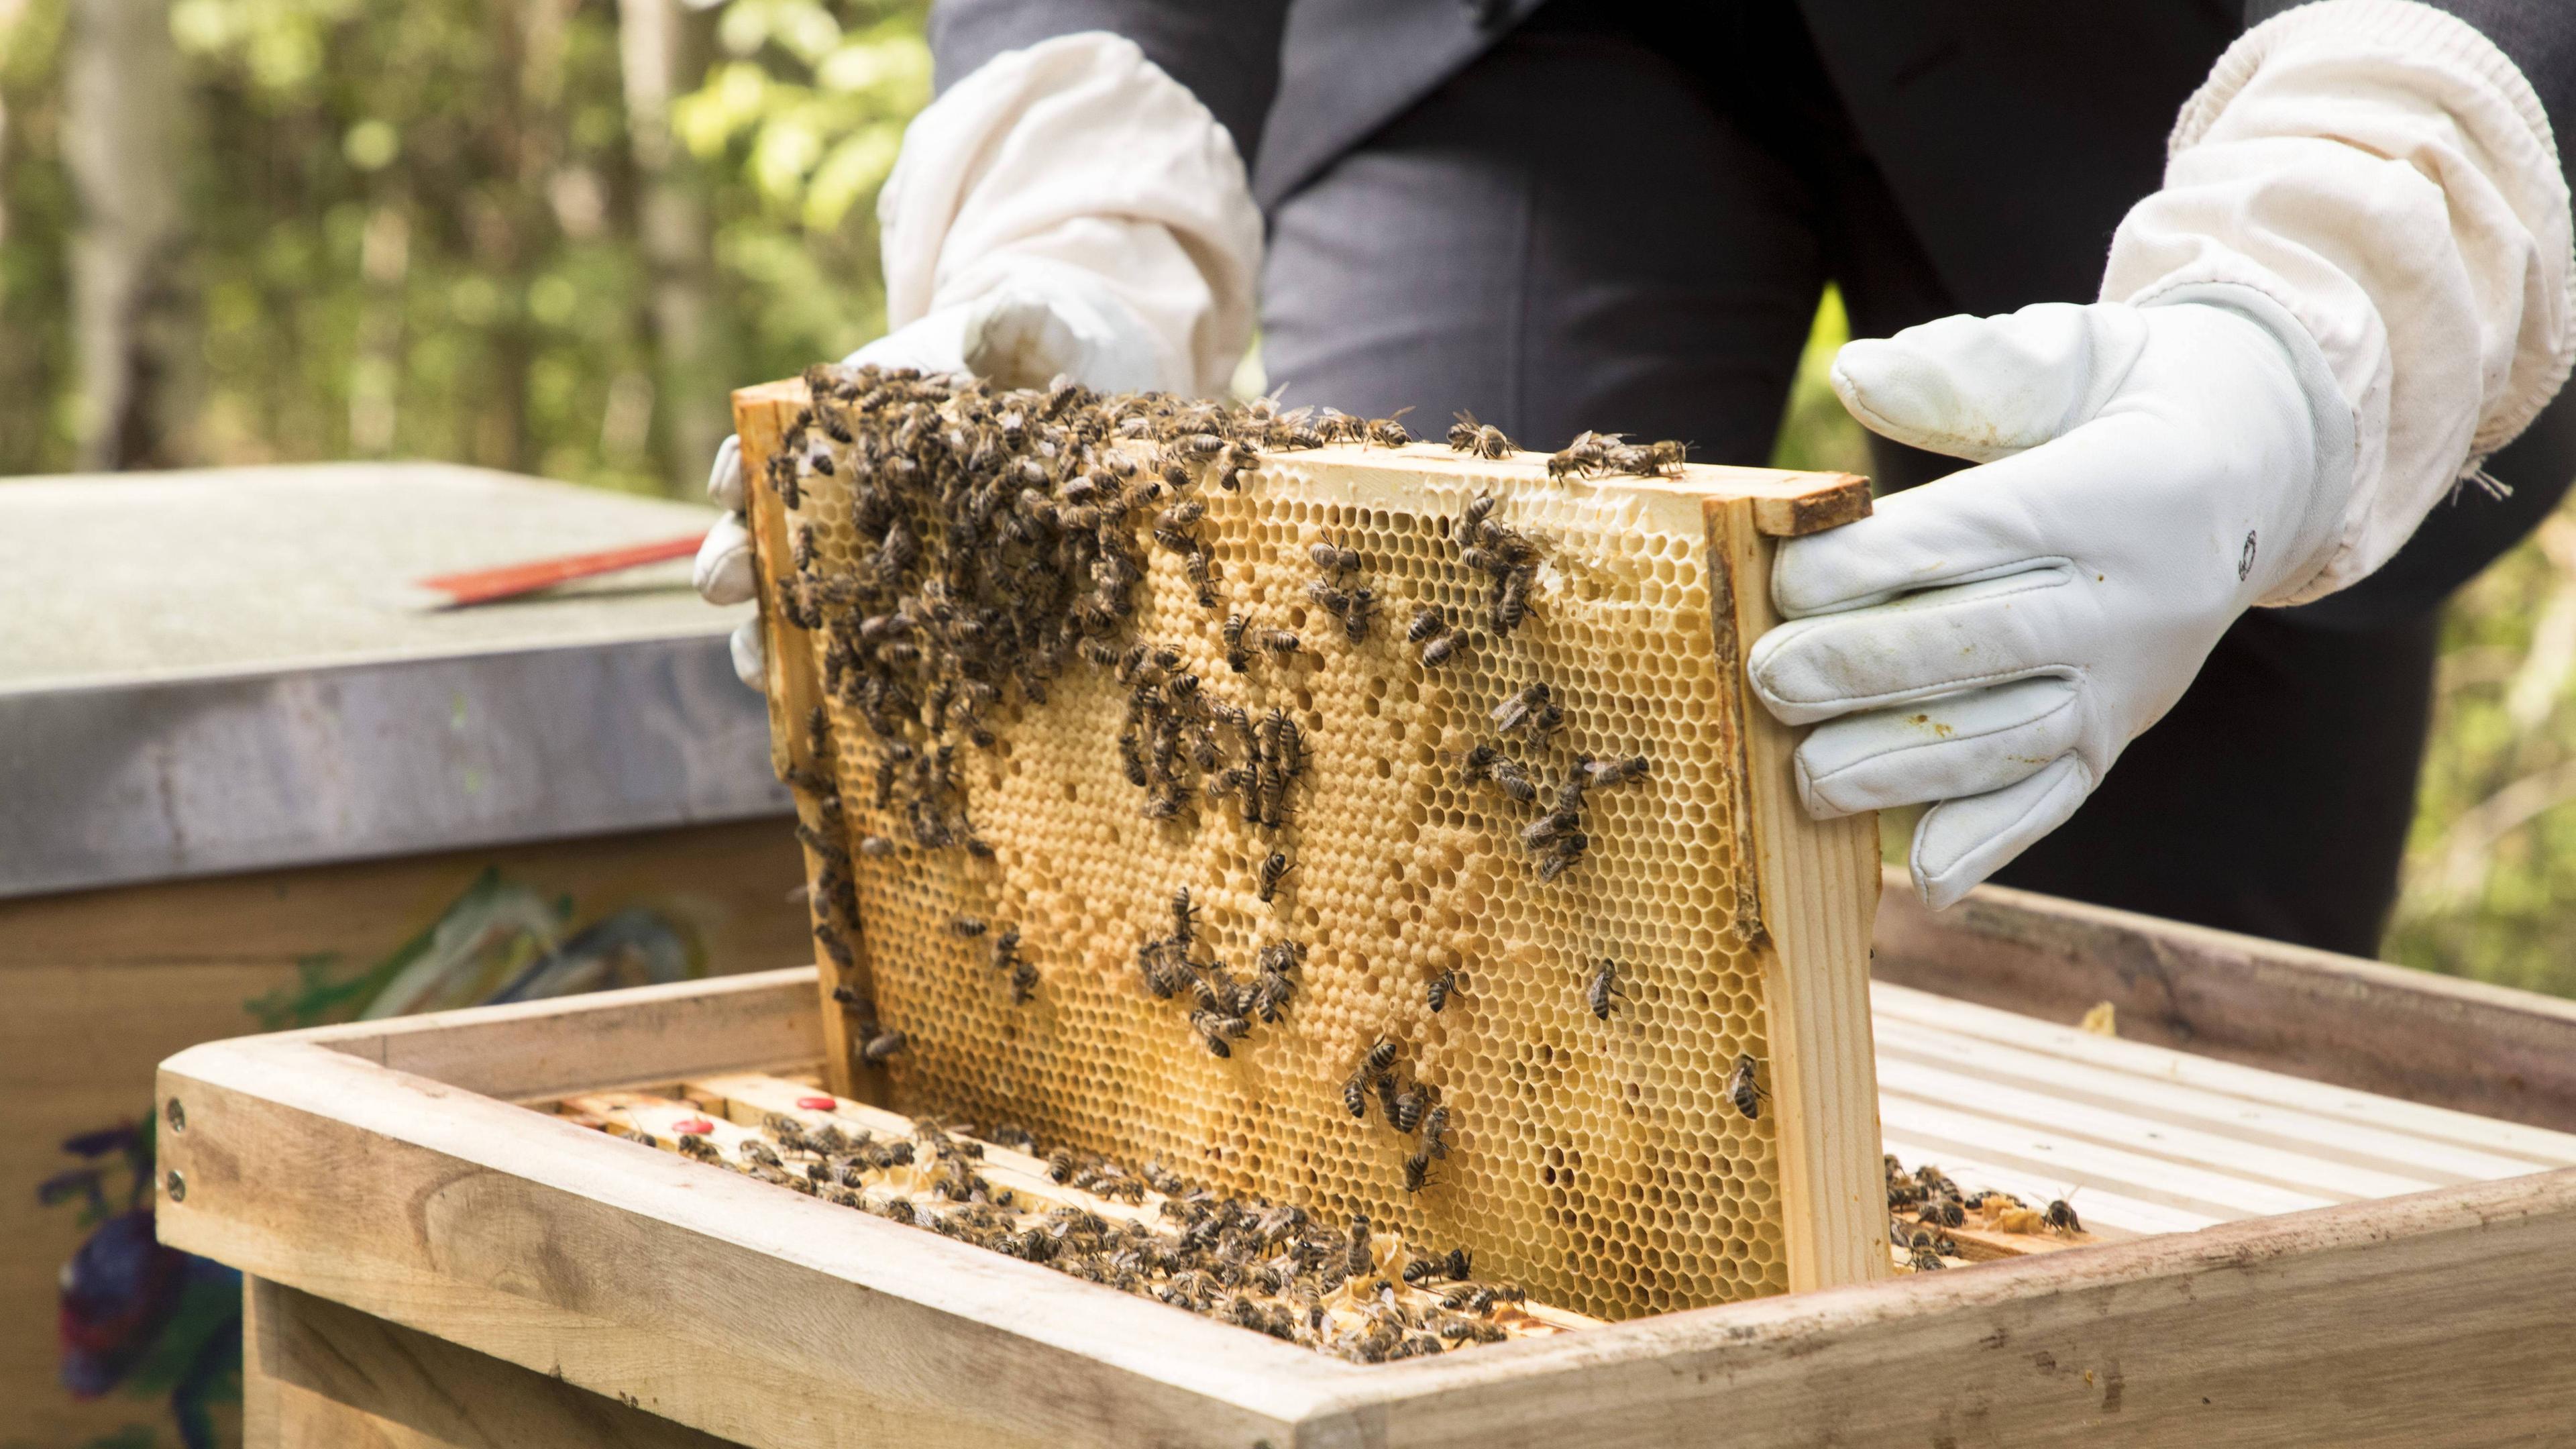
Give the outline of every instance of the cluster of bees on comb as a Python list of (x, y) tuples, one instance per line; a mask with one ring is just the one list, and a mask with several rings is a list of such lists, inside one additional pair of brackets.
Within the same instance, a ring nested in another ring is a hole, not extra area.
[(1909, 1173), (1894, 1154), (1883, 1155), (1892, 1244), (1905, 1254), (1908, 1271), (1939, 1271), (1961, 1255), (1959, 1244), (1949, 1231), (1971, 1225), (1998, 1232), (2076, 1237), (2084, 1231), (2080, 1217), (2067, 1199), (2058, 1198), (2035, 1210), (2015, 1195), (1991, 1188), (1966, 1191), (1936, 1165), (1924, 1164)]
[[(851, 973), (858, 908), (851, 858), (954, 851), (993, 860), (964, 785), (963, 751), (995, 749), (1020, 705), (1041, 705), (1071, 670), (1105, 671), (1126, 692), (1117, 761), (1144, 818), (1190, 827), (1202, 811), (1229, 810), (1267, 837), (1252, 858), (1256, 897), (1271, 904), (1297, 869), (1292, 829), (1309, 750), (1295, 715), (1258, 706), (1266, 675), (1302, 655), (1363, 644), (1380, 625), (1382, 603), (1363, 554), (1330, 535), (1308, 544), (1305, 596), (1329, 622), (1305, 635), (1232, 607), (1203, 534), (1209, 493), (1257, 485), (1265, 454), (1337, 444), (1395, 448), (1413, 442), (1400, 417), (1365, 419), (1336, 411), (1095, 392), (1061, 380), (1047, 389), (1002, 389), (965, 377), (828, 365), (807, 372), (808, 400), (766, 462), (770, 487), (788, 507), (792, 569), (777, 577), (771, 608), (821, 641), (820, 685), (838, 709), (815, 706), (804, 723), (810, 760), (787, 775), (809, 815), (797, 827), (814, 860), (815, 934), (831, 961)], [(1490, 711), (1496, 737), (1466, 755), (1466, 774), (1531, 813), (1518, 838), (1536, 878), (1552, 881), (1584, 860), (1586, 799), (1650, 774), (1645, 756), (1601, 760), (1564, 747), (1565, 700), (1533, 681)], [(1169, 1003), (1193, 1046), (1223, 1059), (1292, 1012), (1307, 946), (1277, 930), (1225, 960), (1202, 929), (1187, 885), (1172, 894), (1168, 927), (1135, 945), (1135, 977), (1150, 998)], [(1461, 562), (1487, 582), (1472, 618), (1418, 603), (1401, 631), (1412, 659), (1428, 672), (1522, 626), (1541, 583), (1543, 544), (1496, 518), (1493, 497), (1471, 499), (1448, 530)], [(1399, 1043), (1379, 1040), (1354, 1067), (1343, 1096), (1354, 1118), (1376, 1114), (1412, 1142), (1402, 1169), (1405, 1190), (1419, 1193), (1457, 1146), (1455, 1112), (1402, 1066)], [(1150, 559), (1172, 556), (1223, 643), (1224, 674), (1200, 678), (1177, 651), (1138, 640), (1135, 625)], [(1547, 465), (1550, 478), (1675, 473), (1684, 448), (1587, 433)], [(1045, 982), (1011, 923), (959, 915), (952, 933), (987, 944), (990, 967), (1016, 1007), (1038, 999)], [(1154, 1295), (1308, 1342), (1266, 1307), (1256, 1323), (1217, 1291), (1236, 1282), (1205, 1263), (1179, 1288), (1146, 1274)], [(910, 1048), (905, 1032), (885, 1029), (866, 993), (845, 984), (833, 993), (850, 1014), (862, 1062), (881, 1066)], [(1519, 451), (1500, 431), (1461, 414), (1446, 439), (1455, 452), (1500, 459)], [(831, 561), (807, 493), (830, 491), (856, 544)], [(1425, 1320), (1406, 1328), (1388, 1299), (1397, 1344), (1478, 1342), (1478, 1331)], [(1240, 1207), (1200, 1193), (1216, 1235), (1298, 1209)], [(1028, 1256), (1030, 1226), (957, 1219), (986, 1245)], [(852, 841), (842, 782), (871, 784), (875, 830)], [(1623, 988), (1606, 960), (1580, 1000), (1605, 1022)], [(1468, 989), (1466, 972), (1451, 968), (1426, 986), (1435, 1014)], [(1734, 1100), (1748, 1120), (1760, 1114), (1748, 1056)], [(1393, 1353), (1374, 1338), (1317, 1343), (1362, 1358)], [(1049, 1259), (1063, 1266), (1097, 1262), (1104, 1243)], [(872, 754), (873, 770), (831, 771)], [(965, 1207), (1000, 1210), (969, 1192)], [(1343, 1279), (1363, 1276), (1346, 1254)]]
[(1470, 1249), (1417, 1256), (1395, 1235), (1375, 1233), (1365, 1216), (1336, 1231), (1298, 1207), (1214, 1194), (1149, 1161), (1134, 1172), (1071, 1148), (1046, 1152), (1024, 1131), (1002, 1126), (985, 1134), (995, 1145), (1039, 1155), (1047, 1179), (1103, 1203), (1040, 1201), (989, 1178), (986, 1146), (971, 1125), (919, 1120), (904, 1137), (770, 1113), (756, 1135), (741, 1134), (729, 1150), (707, 1135), (681, 1134), (674, 1145), (680, 1154), (806, 1194), (1360, 1363), (1388, 1362), (1493, 1342), (1542, 1326), (1522, 1309), (1527, 1294), (1513, 1284), (1475, 1280)]

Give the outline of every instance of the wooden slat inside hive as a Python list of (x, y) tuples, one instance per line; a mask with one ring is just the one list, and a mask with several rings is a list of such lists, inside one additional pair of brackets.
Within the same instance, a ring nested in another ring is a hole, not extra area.
[[(704, 1142), (705, 1161), (738, 1173), (760, 1172), (745, 1144), (776, 1142), (767, 1126), (785, 1118), (809, 1133), (830, 1125), (885, 1141), (913, 1141), (919, 1124), (902, 1116), (766, 1074), (732, 1073), (687, 1080), (661, 1092), (614, 1091), (583, 1093), (549, 1104), (556, 1115), (674, 1153), (692, 1136)], [(975, 1140), (977, 1172), (1018, 1199), (1005, 1213), (1024, 1229), (1053, 1209), (1074, 1208), (1108, 1220), (1174, 1230), (1160, 1194), (1148, 1190), (1132, 1201), (1104, 1197), (1051, 1179), (1045, 1162), (1009, 1147)], [(858, 1191), (834, 1193), (829, 1183), (817, 1194), (839, 1200), (905, 1198), (928, 1217), (953, 1211), (957, 1205), (932, 1190), (933, 1173), (926, 1166), (906, 1165), (869, 1173)], [(1598, 1320), (1541, 1302), (1496, 1303), (1486, 1315), (1510, 1339), (1545, 1337), (1598, 1325)], [(1416, 1246), (1383, 1232), (1373, 1238), (1382, 1274), (1399, 1282)], [(1405, 1286), (1395, 1291), (1416, 1312), (1436, 1305), (1442, 1278), (1425, 1287)], [(804, 1159), (791, 1149), (782, 1155), (787, 1176), (802, 1175)]]
[[(1146, 820), (1118, 759), (1127, 692), (1104, 667), (1072, 661), (1042, 706), (1004, 700), (990, 750), (960, 746), (954, 768), (992, 859), (913, 847), (895, 814), (873, 809), (876, 754), (856, 711), (821, 690), (825, 632), (798, 629), (764, 588), (774, 743), (781, 768), (819, 766), (839, 783), (849, 839), (876, 833), (903, 843), (884, 859), (853, 852), (858, 920), (830, 922), (855, 951), (849, 964), (817, 950), (824, 975), (867, 1005), (829, 1014), (836, 1087), (908, 1111), (955, 1111), (1128, 1161), (1159, 1157), (1189, 1177), (1343, 1218), (1362, 1211), (1420, 1243), (1463, 1243), (1547, 1302), (1610, 1318), (1876, 1277), (1888, 1271), (1865, 970), (1878, 879), (1873, 821), (1810, 822), (1794, 803), (1786, 737), (1742, 692), (1741, 649), (1768, 624), (1769, 536), (1866, 511), (1859, 479), (1692, 467), (1676, 478), (1550, 479), (1536, 454), (1489, 462), (1422, 445), (1268, 453), (1238, 493), (1200, 486), (1219, 608), (1202, 608), (1175, 555), (1153, 549), (1131, 637), (1179, 652), (1210, 697), (1298, 718), (1312, 759), (1286, 826), (1263, 831), (1220, 799), (1166, 821)], [(1646, 779), (1595, 792), (1586, 809), (1590, 851), (1558, 880), (1538, 881), (1517, 833), (1540, 813), (1463, 779), (1467, 752), (1497, 738), (1490, 711), (1528, 682), (1548, 683), (1568, 716), (1555, 744), (1507, 747), (1551, 790), (1582, 754), (1649, 759)], [(1246, 973), (1259, 946), (1285, 940), (1307, 948), (1295, 1000), (1220, 1061), (1189, 1030), (1187, 1002), (1156, 1000), (1140, 986), (1134, 948), (1170, 928), (1169, 898), (1184, 887), (1200, 906), (1202, 946)], [(849, 566), (855, 545), (837, 478), (808, 472), (791, 516), (766, 466), (804, 399), (798, 383), (736, 395), (763, 579), (792, 573), (791, 527), (816, 529), (818, 575)], [(1404, 1184), (1421, 1141), (1345, 1111), (1341, 1086), (1380, 1038), (1398, 1043), (1398, 1071), (1451, 1107), (1456, 1148), (1419, 1193)], [(1546, 551), (1528, 620), (1505, 637), (1478, 626), (1484, 589), (1456, 555), (1453, 521), (1479, 494)], [(1380, 616), (1358, 645), (1307, 598), (1309, 544), (1328, 535), (1359, 552)], [(949, 930), (959, 915), (1017, 932), (1041, 983), (1023, 1006), (989, 963), (990, 941)], [(1427, 669), (1400, 632), (1420, 602), (1438, 603), (1470, 636), (1458, 658)], [(1219, 626), (1232, 611), (1299, 635), (1299, 651), (1230, 669)], [(911, 1045), (881, 1071), (855, 1059), (854, 1018), (905, 1032)], [(1758, 1120), (1739, 1114), (1726, 1087), (1739, 1052), (1756, 1058), (1770, 1095)], [(1587, 1010), (1586, 984), (1604, 959), (1618, 962), (1620, 991), (1605, 1022)], [(1256, 871), (1274, 849), (1296, 864), (1271, 901), (1259, 899)], [(1428, 1010), (1426, 984), (1453, 966), (1467, 983), (1443, 1013)], [(832, 717), (825, 760), (813, 760), (805, 713), (820, 702)]]

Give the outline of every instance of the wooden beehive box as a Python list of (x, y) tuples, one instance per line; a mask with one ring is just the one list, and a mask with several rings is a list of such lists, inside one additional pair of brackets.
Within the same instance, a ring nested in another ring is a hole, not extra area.
[[(1873, 820), (1811, 821), (1795, 802), (1786, 735), (1747, 695), (1739, 660), (1772, 618), (1767, 586), (1773, 541), (1866, 514), (1863, 479), (1699, 466), (1554, 478), (1543, 454), (1484, 457), (1434, 443), (1281, 446), (1270, 428), (1252, 466), (1233, 467), (1208, 421), (1048, 443), (1046, 394), (918, 394), (874, 375), (826, 369), (736, 397), (764, 595), (775, 747), (812, 830), (819, 966), (851, 1005), (826, 1016), (833, 1084), (908, 1111), (957, 1113), (1345, 1220), (1360, 1213), (1422, 1241), (1456, 1242), (1556, 1304), (1611, 1319), (1886, 1275), (1865, 975), (1878, 878)], [(1114, 529), (1141, 565), (1134, 593), (1080, 642), (943, 730), (1029, 594), (1112, 566), (1086, 559), (1103, 494), (1132, 500)], [(1170, 903), (1183, 890), (1199, 919), (1190, 949), (1244, 976), (1261, 950), (1296, 950), (1295, 997), (1242, 1040), (1205, 1047), (1189, 1006), (1139, 982), (1140, 943), (1177, 931)], [(1587, 850), (1560, 876), (1524, 841), (1584, 759), (1642, 761), (1645, 778), (1590, 790), (1579, 813)], [(1344, 1085), (1380, 1042), (1398, 1081), (1434, 1093), (1455, 1131), (1442, 1159)], [(1203, 711), (1171, 800), (1150, 808), (1138, 699)], [(1251, 783), (1216, 792), (1261, 750), (1253, 730), (1221, 728), (1226, 711), (1295, 727), (1305, 762), (1275, 813)], [(1525, 610), (1507, 627), (1468, 545), (1489, 524), (1534, 542)], [(1546, 686), (1565, 723), (1550, 738), (1498, 726), (1495, 712), (1530, 685)], [(1516, 800), (1471, 770), (1480, 746), (1520, 761), (1538, 798)], [(1420, 610), (1438, 610), (1457, 644), (1443, 660), (1406, 635)], [(879, 1072), (847, 1062), (866, 1038), (899, 1030), (908, 1046)], [(1374, 623), (1350, 629), (1320, 591), (1373, 593)], [(939, 755), (938, 820), (899, 788)], [(1042, 530), (977, 491), (989, 479), (1009, 498), (1029, 481)], [(1170, 650), (1160, 682), (1129, 680), (1128, 651)], [(1747, 1114), (1729, 1080), (1742, 1060), (1769, 1095)], [(1027, 985), (1015, 992), (992, 950), (1007, 932)], [(1429, 984), (1451, 971), (1468, 984), (1435, 1012)], [(912, 692), (881, 711), (869, 691), (889, 679)], [(1318, 543), (1350, 550), (1336, 570), (1311, 557)], [(1607, 969), (1616, 991), (1587, 1003), (1587, 984)]]
[[(2576, 1167), (2576, 1010), (2566, 1003), (1991, 889), (1938, 918), (1891, 892), (1877, 927), (1886, 1061), (1959, 1061), (1942, 1124), (1914, 1115), (1889, 1138), (1911, 1160), (2016, 1159), (2108, 1220), (2120, 1196), (2196, 1194), (2211, 1227), (2103, 1234), (2087, 1245), (1930, 1274), (1645, 1317), (1392, 1365), (1360, 1367), (608, 1135), (563, 1112), (699, 1084), (698, 1106), (821, 1067), (826, 1036), (809, 969), (197, 1046), (163, 1065), (163, 1238), (248, 1273), (250, 1442), (261, 1445), (968, 1446), (1721, 1446), (1736, 1449), (2074, 1446), (2090, 1449), (2442, 1449), (2560, 1443), (2576, 1420), (2576, 1361), (2565, 1351), (2576, 1288)], [(2106, 1040), (1967, 1000), (2038, 1000), (2058, 1023), (2109, 998), (2127, 1035)], [(2260, 1189), (2331, 1205), (2261, 1213), (2234, 1199)], [(2114, 1075), (2128, 1122), (2105, 1125), (2098, 1097)], [(1991, 1086), (2038, 1082), (2055, 1104), (2039, 1109)], [(1923, 1100), (1923, 1081), (1889, 1072), (1890, 1103)]]

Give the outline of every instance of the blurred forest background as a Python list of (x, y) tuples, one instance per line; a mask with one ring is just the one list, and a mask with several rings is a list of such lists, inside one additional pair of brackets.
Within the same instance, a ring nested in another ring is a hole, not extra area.
[[(883, 326), (872, 208), (908, 117), (930, 93), (921, 0), (0, 0), (0, 472), (391, 456), (453, 459), (617, 489), (688, 494), (724, 428), (723, 391), (845, 351)], [(2400, 911), (2385, 945), (2391, 960), (2576, 995), (2576, 518), (2563, 515), (2459, 596), (2449, 617), (2437, 725)], [(1829, 295), (1785, 422), (1780, 460), (1867, 470), (1859, 433), (1821, 383), (1843, 316)]]

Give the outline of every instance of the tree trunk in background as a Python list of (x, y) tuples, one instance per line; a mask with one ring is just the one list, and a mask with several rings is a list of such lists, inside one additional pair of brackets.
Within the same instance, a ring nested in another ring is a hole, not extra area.
[(650, 309), (659, 373), (657, 381), (670, 453), (665, 475), (677, 490), (696, 487), (730, 424), (714, 301), (711, 221), (703, 199), (686, 174), (687, 166), (670, 128), (670, 105), (675, 95), (696, 84), (704, 69), (703, 42), (679, 0), (619, 0), (620, 45), (631, 152), (639, 175), (639, 242), (651, 275)]
[(187, 461), (201, 364), (196, 300), (189, 284), (181, 172), (184, 94), (165, 0), (76, 0), (68, 30), (62, 147), (80, 205), (72, 247), (75, 332), (82, 376), (81, 456), (84, 467), (100, 470), (173, 466)]
[[(22, 12), (24, 0), (0, 0), (0, 58), (6, 58), (11, 30)], [(7, 157), (8, 118), (5, 96), (0, 94), (0, 162)], [(5, 185), (0, 187), (0, 244), (5, 244), (9, 233), (9, 217)], [(5, 294), (0, 294), (0, 302), (5, 302)]]

